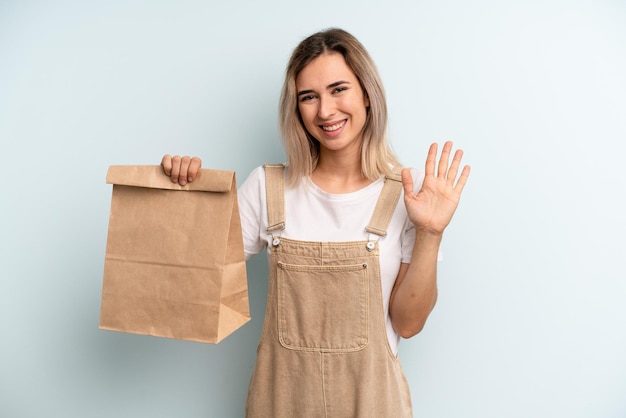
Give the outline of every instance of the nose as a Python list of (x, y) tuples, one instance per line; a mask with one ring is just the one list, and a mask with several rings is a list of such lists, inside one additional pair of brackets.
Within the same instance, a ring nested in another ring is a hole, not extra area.
[(336, 107), (335, 102), (332, 97), (326, 95), (322, 95), (319, 100), (318, 117), (324, 120), (328, 119), (333, 116), (336, 112)]

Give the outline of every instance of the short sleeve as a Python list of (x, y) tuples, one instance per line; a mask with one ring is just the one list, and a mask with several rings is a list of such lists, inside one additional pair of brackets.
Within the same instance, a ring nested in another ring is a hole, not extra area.
[(242, 230), (244, 249), (246, 260), (250, 259), (254, 255), (262, 251), (266, 244), (262, 238), (263, 232), (266, 228), (267, 216), (265, 189), (265, 175), (264, 168), (261, 166), (254, 169), (238, 190), (238, 200)]

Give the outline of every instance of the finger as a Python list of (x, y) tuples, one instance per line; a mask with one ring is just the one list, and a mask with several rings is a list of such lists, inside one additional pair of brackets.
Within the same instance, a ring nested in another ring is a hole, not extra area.
[(181, 163), (181, 157), (179, 156), (175, 156), (173, 157), (172, 158), (172, 166), (170, 176), (172, 182), (177, 183), (179, 182), (179, 178)]
[(414, 192), (413, 185), (413, 179), (410, 170), (411, 169), (403, 169), (401, 173), (402, 181), (404, 192), (405, 197), (413, 196)]
[(193, 157), (191, 160), (188, 170), (187, 177), (189, 182), (191, 182), (196, 179), (196, 178), (200, 173), (201, 163), (202, 165), (201, 159), (198, 157)]
[(440, 157), (437, 175), (439, 177), (445, 177), (447, 173), (450, 153), (452, 148), (452, 141), (447, 141), (444, 145), (441, 156)]
[(161, 165), (163, 168), (164, 173), (168, 176), (170, 176), (172, 168), (172, 158), (170, 154), (165, 154), (167, 155), (164, 155), (161, 161)]
[(188, 180), (188, 172), (189, 166), (191, 162), (191, 158), (188, 156), (183, 156), (181, 159), (181, 163), (178, 181), (181, 186), (183, 186), (187, 184)]
[(470, 174), (471, 168), (469, 165), (465, 165), (463, 169), (459, 178), (454, 188), (460, 195), (463, 190), (466, 184)]
[(448, 183), (453, 185), (456, 178), (463, 154), (463, 151), (459, 149), (455, 152), (452, 163), (448, 171), (448, 178), (447, 176)]
[(428, 176), (434, 176), (435, 170), (437, 150), (438, 150), (438, 145), (437, 143), (433, 143), (430, 147), (428, 153), (425, 165), (425, 175)]

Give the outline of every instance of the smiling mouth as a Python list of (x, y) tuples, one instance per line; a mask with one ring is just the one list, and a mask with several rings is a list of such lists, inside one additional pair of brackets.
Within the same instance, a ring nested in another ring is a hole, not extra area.
[(336, 131), (340, 129), (345, 125), (346, 121), (347, 120), (343, 120), (343, 121), (336, 123), (332, 125), (327, 125), (329, 126), (322, 125), (321, 127), (324, 131), (328, 132), (332, 132)]

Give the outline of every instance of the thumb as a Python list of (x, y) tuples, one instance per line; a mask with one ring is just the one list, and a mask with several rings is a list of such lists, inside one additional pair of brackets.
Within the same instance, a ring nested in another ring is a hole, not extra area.
[(406, 168), (402, 170), (401, 174), (404, 191), (405, 196), (411, 196), (414, 194), (413, 183), (413, 179), (410, 171), (411, 170)]

